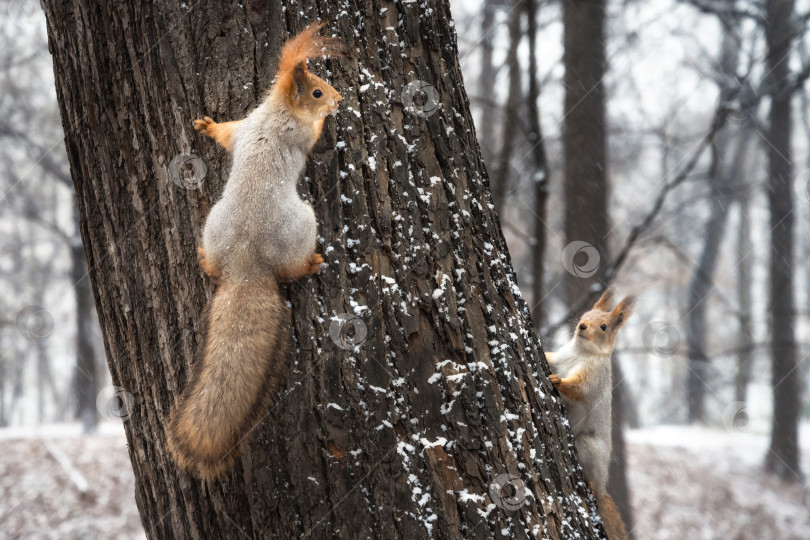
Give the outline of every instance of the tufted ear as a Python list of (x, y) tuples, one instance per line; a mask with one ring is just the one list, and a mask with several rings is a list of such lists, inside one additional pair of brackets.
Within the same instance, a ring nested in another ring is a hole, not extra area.
[(291, 92), (292, 97), (297, 98), (301, 96), (306, 90), (306, 84), (307, 76), (306, 63), (303, 61), (295, 65), (293, 69)]
[(610, 311), (610, 308), (609, 308), (613, 293), (611, 289), (606, 289), (599, 299), (594, 305), (592, 310)]
[(635, 296), (630, 295), (625, 297), (611, 312), (611, 316), (612, 324), (615, 328), (619, 328), (632, 313), (635, 306), (636, 300)]

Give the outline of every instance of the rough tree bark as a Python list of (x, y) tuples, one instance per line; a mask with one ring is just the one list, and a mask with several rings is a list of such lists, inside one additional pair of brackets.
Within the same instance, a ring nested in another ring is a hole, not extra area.
[(792, 49), (793, 26), (791, 20), (794, 4), (793, 0), (769, 0), (766, 5), (767, 21), (766, 30), (768, 78), (768, 88), (772, 90), (767, 147), (769, 163), (768, 196), (770, 211), (771, 238), (770, 249), (770, 298), (772, 345), (772, 386), (774, 403), (770, 449), (765, 459), (766, 467), (782, 477), (797, 480), (801, 477), (798, 440), (798, 424), (801, 401), (801, 380), (794, 333), (795, 311), (793, 301), (793, 167), (791, 143), (792, 117), (791, 105), (792, 93), (788, 91), (790, 75), (788, 56)]
[[(575, 462), (572, 441), (551, 388), (527, 308), (520, 296), (489, 192), (457, 60), (456, 42), (447, 1), (299, 3), (292, 10), (275, 1), (187, 4), (47, 0), (48, 31), (67, 146), (81, 217), (81, 230), (113, 380), (125, 402), (132, 395), (125, 428), (136, 480), (136, 499), (148, 537), (376, 537), (393, 538), (527, 536), (598, 538), (595, 506)], [(313, 63), (344, 94), (341, 108), (314, 153), (301, 189), (315, 206), (326, 264), (318, 277), (283, 287), (292, 307), (291, 350), (284, 384), (268, 415), (241, 445), (242, 462), (221, 481), (204, 483), (176, 469), (165, 448), (165, 425), (200, 345), (201, 313), (213, 287), (198, 268), (195, 252), (204, 218), (221, 191), (228, 172), (226, 153), (192, 131), (192, 120), (205, 114), (221, 120), (243, 117), (269, 87), (281, 42), (317, 17), (326, 19), (353, 52), (351, 58)], [(423, 88), (422, 99), (412, 99), (415, 87)]]

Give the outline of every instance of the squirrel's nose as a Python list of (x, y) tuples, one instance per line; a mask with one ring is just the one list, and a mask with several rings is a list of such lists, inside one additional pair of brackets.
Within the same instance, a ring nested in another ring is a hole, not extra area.
[(585, 330), (587, 329), (587, 325), (583, 323), (579, 325), (579, 329), (581, 330)]

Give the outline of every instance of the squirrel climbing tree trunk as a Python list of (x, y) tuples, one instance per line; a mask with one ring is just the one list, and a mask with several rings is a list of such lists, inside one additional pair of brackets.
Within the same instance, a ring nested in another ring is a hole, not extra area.
[[(136, 499), (148, 538), (295, 537), (473, 538), (493, 535), (596, 538), (603, 537), (592, 498), (582, 478), (526, 307), (518, 292), (510, 260), (491, 200), (457, 60), (456, 42), (447, 1), (299, 3), (292, 9), (280, 1), (155, 3), (46, 0), (48, 30), (85, 251), (117, 397), (125, 404), (125, 430), (136, 481)], [(339, 112), (326, 125), (300, 189), (312, 201), (320, 224), (320, 249), (327, 260), (318, 276), (282, 288), (292, 307), (288, 369), (268, 415), (241, 445), (241, 461), (221, 480), (203, 482), (177, 469), (166, 450), (168, 416), (188, 378), (201, 339), (203, 310), (214, 288), (197, 265), (196, 251), (206, 214), (220, 195), (230, 167), (226, 152), (192, 130), (193, 119), (208, 115), (219, 121), (243, 118), (271, 83), (281, 42), (316, 18), (326, 19), (352, 52), (349, 58), (313, 63), (344, 96)]]

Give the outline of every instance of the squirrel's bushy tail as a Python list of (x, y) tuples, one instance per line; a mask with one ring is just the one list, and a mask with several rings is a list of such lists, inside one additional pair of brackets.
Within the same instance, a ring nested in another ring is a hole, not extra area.
[(280, 295), (276, 281), (270, 277), (237, 283), (221, 281), (206, 314), (206, 333), (202, 354), (193, 367), (193, 372), (171, 417), (168, 433), (168, 447), (177, 465), (197, 472), (203, 477), (215, 477), (228, 469), (239, 456), (238, 446), (241, 440), (264, 415), (278, 385), (287, 349), (287, 329), (289, 325), (289, 311)]
[(596, 495), (597, 505), (601, 517), (602, 517), (605, 530), (610, 540), (625, 540), (627, 536), (626, 528), (619, 511), (612, 498), (607, 492), (600, 495)]

